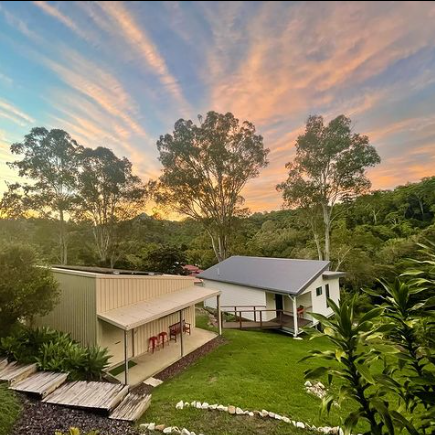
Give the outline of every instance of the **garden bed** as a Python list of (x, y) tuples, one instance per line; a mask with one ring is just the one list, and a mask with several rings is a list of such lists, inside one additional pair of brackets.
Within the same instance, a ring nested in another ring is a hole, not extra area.
[(98, 429), (101, 435), (138, 435), (139, 433), (137, 429), (127, 422), (115, 421), (96, 413), (43, 403), (38, 400), (29, 398), (23, 395), (19, 395), (23, 406), (23, 410), (21, 416), (15, 425), (10, 435), (54, 435), (56, 431), (66, 432), (71, 427), (76, 427), (80, 429), (85, 433), (94, 429)]

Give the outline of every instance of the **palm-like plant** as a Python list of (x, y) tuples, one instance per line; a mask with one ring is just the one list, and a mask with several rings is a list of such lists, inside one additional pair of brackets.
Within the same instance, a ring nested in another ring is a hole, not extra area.
[(379, 385), (371, 372), (370, 367), (374, 361), (388, 354), (397, 352), (395, 348), (382, 343), (383, 334), (390, 332), (394, 326), (391, 322), (379, 324), (376, 321), (385, 309), (381, 307), (374, 308), (359, 318), (355, 314), (355, 297), (344, 301), (338, 307), (332, 300), (328, 300), (334, 314), (329, 318), (319, 314), (312, 314), (320, 323), (323, 328), (323, 332), (312, 333), (312, 338), (326, 336), (334, 346), (336, 350), (320, 351), (313, 351), (306, 358), (319, 358), (328, 361), (328, 365), (306, 370), (305, 377), (310, 380), (327, 373), (330, 384), (335, 377), (342, 381), (337, 397), (330, 393), (323, 401), (322, 410), (329, 412), (333, 403), (337, 398), (339, 404), (344, 400), (350, 399), (357, 402), (358, 408), (343, 420), (343, 428), (347, 435), (361, 419), (369, 423), (370, 429), (366, 434), (380, 435), (397, 433), (396, 428), (400, 430), (405, 426), (411, 434), (418, 434), (410, 423), (396, 410), (391, 410), (388, 402), (385, 398), (385, 389)]

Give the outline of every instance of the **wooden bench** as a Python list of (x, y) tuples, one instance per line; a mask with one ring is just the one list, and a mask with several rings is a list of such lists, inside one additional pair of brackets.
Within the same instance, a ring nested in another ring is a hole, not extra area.
[[(177, 323), (169, 326), (170, 336), (170, 340), (174, 339), (176, 343), (177, 340), (177, 336), (181, 333), (181, 327), (180, 322)], [(187, 332), (190, 336), (191, 332), (191, 327), (190, 323), (186, 323), (183, 319), (182, 326), (183, 324), (183, 333)]]

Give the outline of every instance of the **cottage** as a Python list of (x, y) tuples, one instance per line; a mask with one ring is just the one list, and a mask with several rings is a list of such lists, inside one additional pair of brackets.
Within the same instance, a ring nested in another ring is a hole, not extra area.
[[(198, 275), (202, 280), (205, 287), (221, 291), (221, 307), (222, 311), (233, 314), (235, 319), (231, 322), (227, 322), (224, 326), (229, 327), (252, 328), (275, 328), (290, 332), (296, 337), (301, 333), (301, 328), (308, 325), (314, 325), (318, 322), (309, 313), (319, 313), (329, 317), (332, 313), (332, 309), (328, 305), (328, 298), (337, 303), (340, 296), (339, 279), (345, 273), (329, 271), (329, 261), (323, 261), (237, 256), (233, 256), (211, 267)], [(209, 307), (216, 308), (216, 303), (212, 300), (208, 300), (204, 303)]]
[(122, 365), (124, 372), (117, 375), (118, 379), (134, 385), (152, 376), (216, 337), (215, 333), (195, 328), (195, 305), (207, 299), (216, 298), (215, 306), (219, 306), (220, 290), (194, 286), (194, 278), (150, 273), (126, 271), (112, 269), (58, 266), (52, 269), (55, 277), (60, 285), (60, 301), (51, 313), (35, 320), (37, 326), (45, 325), (71, 334), (72, 338), (88, 346), (97, 345), (108, 348), (111, 358), (110, 369)]

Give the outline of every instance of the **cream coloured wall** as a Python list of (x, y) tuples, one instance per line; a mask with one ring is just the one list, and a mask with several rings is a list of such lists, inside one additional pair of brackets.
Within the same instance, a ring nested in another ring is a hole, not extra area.
[(166, 294), (194, 286), (194, 278), (188, 277), (164, 275), (154, 276), (97, 275), (96, 292), (97, 314), (101, 313), (124, 306), (151, 299)]
[[(144, 325), (132, 331), (128, 331), (128, 356), (129, 358), (143, 354), (148, 351), (148, 342), (150, 337), (155, 336), (164, 331), (167, 332), (169, 340), (169, 326), (179, 322), (179, 313), (175, 313)], [(124, 360), (124, 331), (106, 322), (99, 320), (98, 325), (98, 340), (101, 346), (107, 347), (111, 356), (110, 365), (116, 365)], [(195, 307), (193, 306), (183, 310), (183, 318), (186, 322), (191, 324), (191, 329), (195, 328)], [(173, 341), (170, 345), (174, 345)]]
[(47, 326), (65, 332), (70, 333), (73, 339), (89, 346), (97, 344), (96, 290), (96, 280), (94, 275), (88, 275), (72, 274), (68, 272), (57, 269), (52, 271), (59, 284), (60, 293), (59, 302), (49, 314), (35, 319), (35, 326)]

